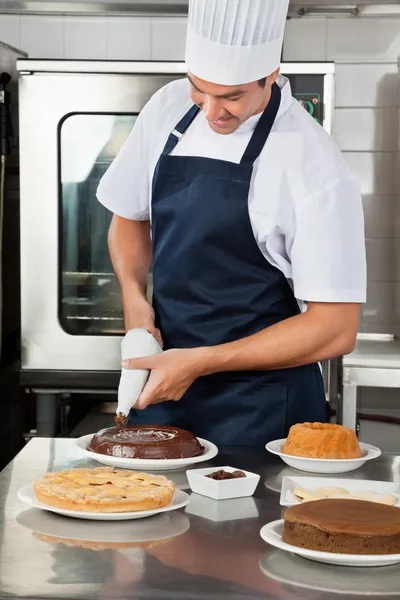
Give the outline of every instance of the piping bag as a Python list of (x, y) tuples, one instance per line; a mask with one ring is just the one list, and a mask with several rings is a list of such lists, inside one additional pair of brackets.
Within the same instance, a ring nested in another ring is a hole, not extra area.
[[(118, 391), (118, 403), (116, 412), (115, 423), (118, 425), (126, 425), (128, 420), (128, 416), (131, 409), (137, 401), (150, 375), (150, 370), (139, 369), (131, 370), (122, 368)], [(121, 342), (121, 360), (151, 356), (162, 352), (162, 349), (157, 341), (147, 330), (140, 328), (135, 328), (127, 332)]]

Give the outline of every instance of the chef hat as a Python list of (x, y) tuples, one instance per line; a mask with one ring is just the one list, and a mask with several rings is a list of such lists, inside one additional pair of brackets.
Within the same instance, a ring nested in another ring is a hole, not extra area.
[(280, 65), (283, 37), (288, 8), (289, 0), (189, 0), (189, 10), (185, 60), (189, 72), (203, 80), (222, 85), (239, 85), (256, 81), (274, 72)]

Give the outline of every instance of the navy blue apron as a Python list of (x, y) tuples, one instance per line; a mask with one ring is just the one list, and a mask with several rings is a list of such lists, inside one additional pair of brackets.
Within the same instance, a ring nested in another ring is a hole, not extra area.
[[(154, 288), (153, 304), (156, 316), (156, 326), (160, 328), (164, 342), (164, 349), (212, 346), (244, 338), (299, 313), (299, 307), (289, 284), (282, 272), (268, 262), (257, 245), (249, 217), (248, 201), (253, 165), (266, 143), (280, 106), (281, 90), (275, 83), (267, 108), (261, 116), (239, 164), (201, 157), (171, 156), (171, 151), (199, 113), (198, 106), (192, 107), (179, 123), (169, 137), (154, 173), (152, 199), (153, 276)], [(198, 378), (179, 402), (170, 401), (148, 407), (143, 411), (132, 410), (129, 421), (133, 423), (169, 424), (184, 428), (219, 445), (242, 445), (261, 446), (271, 440), (285, 437), (290, 426), (298, 422), (326, 420), (324, 387), (319, 365), (311, 365), (281, 370), (225, 372)], [(268, 203), (268, 188), (265, 188), (265, 202)]]

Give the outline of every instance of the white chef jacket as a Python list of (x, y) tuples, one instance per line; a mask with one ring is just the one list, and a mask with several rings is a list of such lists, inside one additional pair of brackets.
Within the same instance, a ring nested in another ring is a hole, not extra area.
[[(287, 78), (280, 76), (278, 82), (282, 91), (281, 105), (269, 138), (254, 166), (248, 201), (250, 220), (255, 238), (265, 259), (282, 271), (289, 282), (300, 305), (307, 301), (322, 302), (366, 302), (366, 267), (363, 210), (360, 190), (344, 158), (332, 139), (292, 96), (290, 84)], [(101, 180), (97, 192), (98, 200), (110, 211), (126, 219), (139, 220), (151, 220), (151, 187), (154, 170), (169, 134), (191, 106), (190, 84), (186, 78), (169, 84), (155, 94), (140, 113), (129, 138)], [(218, 134), (210, 128), (203, 112), (200, 112), (172, 152), (176, 155), (207, 157), (239, 163), (260, 116), (251, 117), (236, 131), (229, 135)]]

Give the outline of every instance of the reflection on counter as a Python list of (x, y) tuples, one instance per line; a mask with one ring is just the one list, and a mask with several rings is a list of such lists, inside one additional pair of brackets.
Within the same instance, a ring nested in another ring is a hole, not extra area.
[[(17, 523), (32, 532), (32, 537), (50, 548), (48, 568), (40, 570), (41, 585), (47, 587), (51, 597), (56, 597), (55, 586), (62, 586), (64, 591), (70, 586), (75, 587), (75, 594), (85, 598), (108, 598), (116, 592), (121, 593), (140, 583), (145, 575), (145, 565), (146, 553), (160, 545), (167, 544), (174, 538), (187, 532), (190, 526), (188, 518), (180, 513), (164, 514), (131, 523), (102, 522), (100, 528), (98, 523), (87, 521), (77, 521), (30, 508), (17, 516)], [(30, 573), (33, 578), (29, 584), (34, 587), (34, 574)]]
[(209, 520), (217, 522), (258, 518), (259, 514), (255, 501), (252, 497), (238, 498), (226, 500), (215, 500), (192, 492), (190, 504), (186, 508), (186, 512), (190, 514), (202, 517)]
[[(282, 481), (285, 476), (298, 478), (302, 473), (307, 474), (291, 467), (282, 467), (282, 463), (271, 463), (268, 475), (264, 480), (265, 487), (280, 494), (282, 486)], [(348, 473), (341, 473), (339, 478), (353, 480), (361, 480), (365, 479), (365, 475), (363, 471), (356, 471)], [(319, 473), (317, 478), (324, 478), (328, 479), (332, 478), (332, 473)]]
[(374, 569), (347, 567), (345, 569), (331, 565), (327, 565), (320, 563), (316, 564), (306, 559), (281, 551), (266, 552), (261, 558), (260, 567), (263, 573), (270, 578), (281, 583), (306, 589), (330, 593), (377, 597), (382, 596), (400, 596), (399, 589), (400, 576), (398, 566), (380, 567), (378, 572)]
[(190, 525), (188, 518), (184, 515), (179, 513), (160, 514), (148, 519), (139, 520), (134, 522), (102, 522), (101, 526), (94, 521), (74, 520), (34, 509), (29, 509), (19, 514), (17, 518), (18, 523), (32, 531), (35, 537), (51, 544), (63, 543), (68, 546), (87, 548), (94, 550), (142, 547), (168, 540), (187, 531)]

